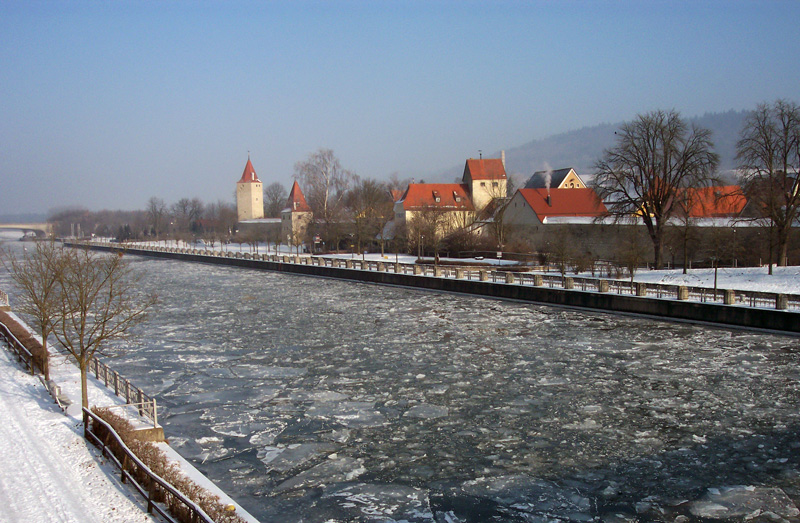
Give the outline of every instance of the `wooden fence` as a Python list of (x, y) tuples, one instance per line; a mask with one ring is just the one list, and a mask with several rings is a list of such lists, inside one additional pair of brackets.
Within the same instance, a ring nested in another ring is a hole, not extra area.
[[(83, 407), (84, 438), (102, 450), (102, 454), (108, 458), (121, 472), (121, 479), (123, 483), (129, 482), (147, 501), (147, 512), (152, 514), (153, 510), (170, 523), (178, 523), (162, 505), (156, 502), (157, 497), (165, 495), (172, 496), (177, 503), (190, 514), (190, 520), (194, 523), (214, 523), (212, 519), (197, 505), (176, 489), (169, 483), (153, 472), (125, 445), (120, 437), (109, 424), (88, 409)], [(106, 434), (105, 439), (101, 439), (95, 432), (98, 426), (104, 427)], [(112, 450), (112, 445), (121, 451), (123, 457), (121, 461)], [(144, 478), (141, 482), (137, 481), (137, 477)]]

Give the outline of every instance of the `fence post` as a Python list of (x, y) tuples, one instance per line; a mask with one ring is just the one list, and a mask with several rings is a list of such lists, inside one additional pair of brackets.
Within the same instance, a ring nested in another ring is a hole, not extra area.
[(609, 284), (608, 280), (607, 280), (602, 279), (598, 281), (598, 292), (605, 293), (609, 291)]
[(567, 289), (574, 289), (574, 279), (571, 277), (564, 277), (564, 288)]
[(785, 294), (777, 294), (776, 297), (776, 309), (783, 310), (788, 308), (788, 296)]
[(510, 272), (506, 272), (505, 275), (505, 283), (509, 284), (513, 284), (515, 281), (514, 274)]
[(636, 296), (638, 296), (642, 297), (647, 295), (647, 288), (645, 283), (640, 282), (636, 282), (635, 285), (635, 292)]
[(722, 292), (724, 293), (723, 302), (726, 305), (733, 305), (735, 302), (735, 291), (731, 289), (727, 289)]
[(689, 296), (689, 292), (688, 287), (684, 286), (678, 286), (677, 293), (677, 299), (683, 301), (688, 300)]

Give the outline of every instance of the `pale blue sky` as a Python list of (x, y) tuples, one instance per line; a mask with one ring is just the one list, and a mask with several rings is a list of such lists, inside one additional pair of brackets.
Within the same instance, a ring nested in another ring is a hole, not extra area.
[(170, 203), (182, 197), (230, 200), (249, 153), (264, 185), (277, 181), (290, 186), (294, 164), (322, 146), (333, 149), (344, 165), (364, 177), (426, 177), (477, 156), (580, 127), (626, 120), (643, 111), (675, 108), (686, 116), (752, 107), (780, 97), (800, 101), (800, 1), (404, 1), (251, 2), (237, 1), (46, 2), (1, 0), (0, 11), (0, 214), (34, 211), (79, 204), (91, 209), (142, 209), (150, 196), (160, 196)]

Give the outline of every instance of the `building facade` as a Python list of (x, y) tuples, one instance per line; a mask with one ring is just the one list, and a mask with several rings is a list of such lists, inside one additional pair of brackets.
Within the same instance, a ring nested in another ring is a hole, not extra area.
[(264, 218), (263, 191), (262, 184), (258, 177), (248, 155), (248, 159), (243, 173), (236, 185), (237, 207), (238, 220), (241, 221)]

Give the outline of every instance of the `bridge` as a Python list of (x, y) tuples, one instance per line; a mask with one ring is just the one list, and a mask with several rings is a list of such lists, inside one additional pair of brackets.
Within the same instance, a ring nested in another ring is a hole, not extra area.
[(53, 228), (51, 223), (18, 223), (16, 224), (0, 224), (0, 229), (19, 230), (26, 232), (30, 231), (35, 232), (39, 236), (43, 235), (48, 236), (53, 235)]

